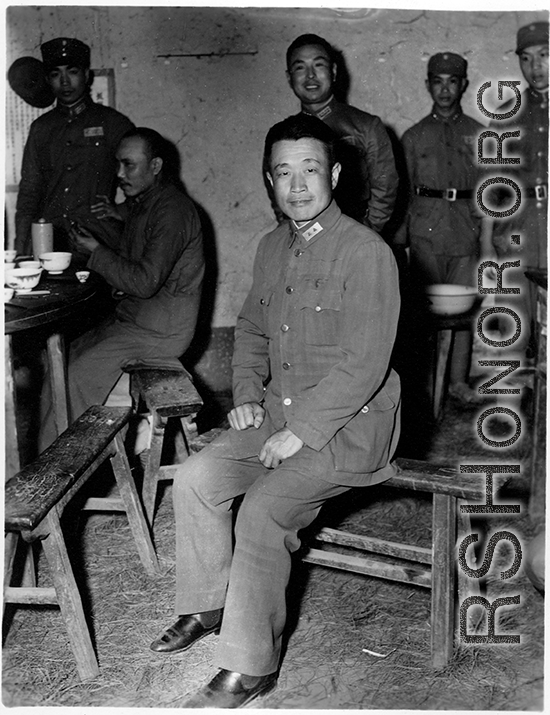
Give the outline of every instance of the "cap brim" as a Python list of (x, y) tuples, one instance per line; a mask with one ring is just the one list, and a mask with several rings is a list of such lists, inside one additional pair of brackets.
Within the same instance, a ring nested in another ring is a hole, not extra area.
[(55, 97), (47, 79), (46, 70), (42, 62), (36, 58), (30, 57), (22, 57), (13, 62), (8, 71), (7, 79), (9, 84), (13, 91), (27, 103), (32, 106), (38, 108), (45, 108), (52, 105), (55, 101)]

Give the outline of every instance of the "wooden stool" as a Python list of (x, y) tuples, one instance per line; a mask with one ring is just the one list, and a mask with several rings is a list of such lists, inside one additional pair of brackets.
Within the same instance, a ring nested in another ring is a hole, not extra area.
[(444, 403), (444, 394), (455, 332), (459, 330), (464, 330), (471, 327), (475, 316), (479, 311), (479, 305), (475, 304), (474, 308), (465, 313), (447, 316), (430, 314), (430, 323), (432, 330), (436, 332), (436, 359), (434, 372), (432, 405), (434, 419), (438, 418)]
[[(399, 470), (397, 475), (386, 481), (381, 485), (433, 494), (432, 521), (432, 549), (388, 541), (323, 527), (316, 535), (315, 540), (352, 548), (364, 553), (358, 556), (341, 554), (313, 548), (309, 549), (304, 557), (306, 562), (385, 579), (418, 585), (432, 590), (431, 603), (431, 655), (433, 668), (443, 668), (452, 656), (455, 624), (455, 550), (457, 530), (457, 517), (469, 523), (468, 515), (457, 514), (457, 500), (467, 499), (469, 503), (485, 501), (485, 482), (477, 475), (457, 473), (457, 469), (414, 460), (397, 459), (395, 463)], [(398, 564), (390, 563), (365, 553), (394, 557), (402, 561)], [(469, 580), (467, 596), (478, 589), (478, 582)]]
[(189, 434), (188, 419), (196, 415), (203, 404), (202, 399), (191, 382), (191, 377), (183, 367), (170, 369), (142, 366), (130, 366), (125, 370), (130, 373), (132, 396), (136, 410), (139, 410), (139, 400), (143, 401), (152, 418), (150, 447), (144, 469), (142, 492), (143, 504), (150, 524), (153, 524), (158, 481), (165, 478), (163, 469), (160, 465), (165, 432), (168, 420), (173, 417), (179, 418), (183, 430), (185, 449), (189, 455)]
[[(59, 604), (76, 661), (78, 672), (82, 680), (94, 678), (100, 672), (60, 524), (60, 518), (65, 507), (102, 463), (110, 458), (121, 498), (90, 498), (85, 503), (84, 508), (102, 511), (126, 511), (140, 559), (150, 576), (159, 573), (159, 566), (126, 455), (120, 431), (127, 423), (132, 413), (131, 408), (123, 408), (94, 406), (90, 408), (65, 431), (34, 461), (5, 483), (5, 519), (6, 541), (4, 603), (37, 604)], [(26, 542), (41, 541), (50, 569), (54, 588), (36, 587), (34, 579), (18, 587), (10, 586), (19, 534)]]

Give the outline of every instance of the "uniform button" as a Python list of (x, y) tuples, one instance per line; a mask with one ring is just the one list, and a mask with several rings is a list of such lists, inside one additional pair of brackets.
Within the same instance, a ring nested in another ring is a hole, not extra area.
[(297, 257), (301, 256), (303, 252), (303, 251), (299, 249), (295, 249), (294, 254)]
[(370, 408), (369, 407), (368, 405), (365, 405), (361, 410), (362, 413), (368, 413)]
[(67, 165), (66, 168), (67, 171), (71, 171), (72, 170), (72, 166), (71, 165)]
[(70, 141), (72, 140), (67, 140), (66, 143), (67, 146), (70, 146), (72, 142)]
[(290, 369), (291, 366), (290, 365), (288, 362), (284, 362), (282, 365), (283, 369), (286, 370)]
[(544, 152), (543, 151), (539, 151), (538, 153), (537, 151), (537, 155), (538, 157), (542, 157), (544, 156)]
[(283, 403), (285, 406), (289, 406), (292, 402), (291, 398), (284, 398)]
[(260, 300), (260, 304), (263, 305), (265, 304), (265, 301), (262, 297)]
[(66, 193), (69, 191), (69, 187), (66, 187), (64, 190), (65, 194)]
[(317, 305), (315, 308), (316, 313), (317, 312), (320, 312), (321, 311), (321, 307)]
[(281, 327), (281, 331), (283, 332), (287, 332), (289, 330), (289, 326), (285, 324), (284, 323)]
[(294, 290), (291, 286), (287, 286), (285, 290), (287, 294), (290, 294), (294, 292)]
[(541, 209), (543, 204), (541, 202), (537, 202), (536, 204), (536, 208), (540, 209), (540, 207)]
[(545, 131), (545, 127), (543, 126), (539, 126), (538, 129), (538, 131), (542, 133), (543, 132)]

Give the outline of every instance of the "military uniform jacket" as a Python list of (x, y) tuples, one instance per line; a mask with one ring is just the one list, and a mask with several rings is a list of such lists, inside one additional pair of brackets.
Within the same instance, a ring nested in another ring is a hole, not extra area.
[(97, 202), (97, 195), (106, 195), (113, 200), (116, 192), (116, 165), (115, 152), (122, 136), (135, 125), (115, 109), (94, 103), (88, 94), (74, 106), (69, 108), (59, 104), (55, 108), (38, 118), (32, 123), (24, 151), (17, 203), (16, 223), (17, 247), (20, 253), (30, 252), (30, 233), (31, 223), (43, 218), (61, 228), (68, 229), (67, 219), (72, 219), (101, 233), (101, 227), (90, 211), (90, 205)]
[[(477, 255), (482, 214), (477, 206), (475, 192), (481, 177), (477, 162), (477, 137), (486, 128), (460, 110), (449, 119), (440, 118), (434, 111), (404, 133), (402, 140), (407, 166), (410, 192), (408, 212), (406, 222), (410, 243), (424, 241), (435, 254), (453, 256)], [(415, 195), (414, 190), (415, 185), (435, 190), (455, 189), (473, 191), (473, 197), (450, 200)]]
[(187, 347), (193, 334), (197, 319), (204, 269), (202, 234), (199, 217), (191, 200), (172, 184), (160, 184), (134, 200), (127, 200), (128, 210), (122, 237), (111, 239), (111, 246), (98, 246), (88, 260), (88, 267), (102, 275), (111, 286), (125, 294), (116, 307), (116, 318), (123, 322), (129, 322), (142, 329), (158, 336), (177, 338)]
[[(396, 414), (400, 399), (399, 379), (389, 365), (400, 307), (397, 268), (391, 251), (385, 242), (371, 230), (343, 215), (334, 200), (317, 218), (297, 230), (289, 220), (261, 239), (254, 264), (253, 285), (237, 320), (233, 364), (234, 403), (263, 402), (276, 428), (287, 427), (314, 450), (330, 449), (337, 472), (372, 473), (387, 467), (398, 431)], [(359, 476), (355, 483), (363, 483)]]
[(343, 213), (380, 232), (391, 216), (397, 195), (398, 179), (391, 142), (382, 121), (376, 116), (332, 99), (327, 106), (314, 115), (330, 127), (339, 139), (336, 146), (336, 156), (342, 167), (338, 184), (334, 192), (334, 197)]
[[(521, 108), (510, 120), (492, 121), (490, 129), (500, 134), (506, 131), (520, 130), (519, 138), (506, 138), (503, 145), (503, 156), (520, 157), (520, 164), (499, 167), (498, 175), (510, 177), (519, 185), (522, 192), (520, 208), (511, 217), (504, 219), (495, 219), (494, 230), (494, 241), (500, 253), (506, 254), (512, 252), (521, 254), (525, 265), (546, 267), (547, 257), (548, 165), (548, 133), (549, 129), (548, 96), (528, 88), (521, 96)], [(516, 198), (515, 191), (500, 184), (493, 195), (496, 203), (508, 207), (512, 206)], [(498, 108), (498, 113), (504, 113), (511, 110), (516, 102), (515, 98)], [(521, 235), (521, 246), (513, 250), (510, 237), (514, 233)], [(534, 192), (538, 186), (539, 198)]]

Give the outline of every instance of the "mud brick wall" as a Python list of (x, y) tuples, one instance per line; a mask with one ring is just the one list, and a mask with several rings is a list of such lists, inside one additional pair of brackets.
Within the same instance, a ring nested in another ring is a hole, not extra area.
[[(285, 78), (285, 51), (292, 40), (302, 33), (313, 32), (325, 37), (344, 54), (349, 103), (379, 116), (396, 138), (429, 112), (431, 102), (424, 86), (428, 56), (444, 49), (459, 52), (468, 59), (470, 84), (463, 102), (465, 111), (486, 124), (476, 105), (476, 91), (485, 81), (522, 80), (514, 50), (516, 29), (527, 22), (549, 18), (545, 11), (458, 12), (423, 10), (240, 7), (12, 6), (8, 7), (6, 31), (7, 67), (20, 56), (40, 57), (39, 44), (56, 36), (78, 37), (92, 46), (92, 67), (114, 69), (117, 107), (139, 125), (152, 126), (176, 144), (181, 156), (181, 175), (188, 192), (201, 209), (206, 236), (209, 267), (206, 302), (201, 318), (200, 339), (208, 352), (201, 357), (203, 368), (217, 380), (226, 375), (231, 329), (251, 283), (253, 257), (260, 237), (276, 225), (261, 176), (261, 156), (266, 132), (271, 125), (300, 108)], [(220, 371), (211, 368), (218, 359), (223, 366)]]

